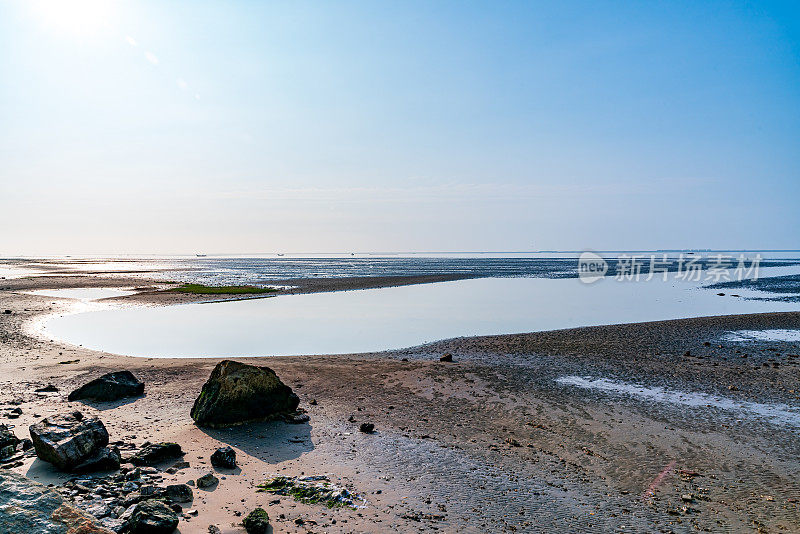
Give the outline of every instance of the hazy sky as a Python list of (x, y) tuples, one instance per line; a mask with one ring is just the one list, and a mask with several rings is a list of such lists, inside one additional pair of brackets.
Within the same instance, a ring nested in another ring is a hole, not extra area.
[(424, 251), (661, 248), (800, 248), (800, 7), (797, 2), (600, 2), (443, 2), (341, 2), (0, 0), (0, 255), (20, 254), (420, 250)]

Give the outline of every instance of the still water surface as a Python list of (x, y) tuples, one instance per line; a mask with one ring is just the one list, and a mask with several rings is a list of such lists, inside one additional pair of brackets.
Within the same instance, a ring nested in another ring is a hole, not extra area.
[(718, 294), (683, 281), (618, 282), (610, 278), (588, 286), (575, 279), (519, 278), (485, 278), (391, 288), (299, 295), (286, 295), (271, 298), (147, 308), (107, 309), (53, 318), (43, 326), (49, 336), (94, 349), (128, 355), (154, 357), (223, 357), (350, 353), (402, 348), (452, 337), (525, 332), (597, 325), (726, 314), (800, 310), (800, 303), (758, 301)]

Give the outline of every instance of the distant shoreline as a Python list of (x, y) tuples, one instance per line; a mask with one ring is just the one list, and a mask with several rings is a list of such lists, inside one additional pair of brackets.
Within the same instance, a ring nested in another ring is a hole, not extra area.
[[(755, 522), (771, 530), (800, 528), (800, 511), (794, 501), (800, 493), (797, 429), (783, 428), (751, 414), (638, 400), (633, 396), (574, 387), (556, 381), (565, 377), (610, 381), (622, 388), (661, 388), (667, 392), (708, 395), (731, 402), (800, 407), (797, 383), (799, 344), (783, 342), (736, 343), (724, 340), (725, 332), (742, 329), (800, 328), (800, 312), (708, 317), (444, 340), (413, 348), (368, 354), (235, 359), (270, 367), (299, 395), (311, 418), (309, 425), (270, 423), (207, 432), (193, 425), (188, 412), (217, 359), (136, 358), (98, 352), (29, 335), (29, 325), (46, 314), (69, 313), (76, 304), (67, 300), (17, 293), (22, 290), (77, 287), (142, 287), (150, 290), (114, 300), (121, 305), (163, 305), (207, 300), (207, 296), (155, 291), (166, 282), (127, 275), (90, 274), (5, 280), (0, 283), (0, 310), (11, 310), (0, 319), (0, 403), (20, 402), (21, 416), (11, 422), (18, 437), (27, 437), (27, 426), (49, 414), (75, 409), (101, 417), (114, 440), (136, 443), (167, 440), (182, 444), (191, 467), (176, 474), (160, 473), (168, 484), (203, 475), (211, 451), (226, 444), (235, 447), (242, 472), (227, 475), (214, 492), (197, 492), (191, 506), (199, 515), (179, 525), (184, 532), (204, 531), (207, 524), (235, 525), (236, 515), (264, 505), (280, 531), (304, 532), (295, 520), (314, 521), (328, 532), (383, 532), (435, 527), (444, 532), (477, 531), (501, 517), (518, 531), (540, 529), (577, 531), (588, 525), (644, 531), (675, 527), (675, 517), (687, 518), (701, 528), (745, 530)], [(367, 509), (333, 511), (284, 498), (273, 504), (252, 489), (267, 473), (325, 475), (367, 497)], [(102, 406), (65, 401), (67, 393), (90, 378), (120, 368), (131, 371), (146, 383), (145, 396), (124, 405)], [(307, 280), (303, 293), (442, 281), (431, 277)], [(41, 482), (60, 485), (72, 477), (30, 457), (14, 470)], [(358, 432), (360, 422), (374, 423), (378, 433), (369, 436)], [(642, 497), (663, 470), (669, 470), (651, 497)], [(50, 383), (59, 389), (51, 395), (34, 392)], [(685, 495), (692, 495), (691, 512), (683, 511)], [(451, 354), (452, 363), (438, 361), (443, 354)]]

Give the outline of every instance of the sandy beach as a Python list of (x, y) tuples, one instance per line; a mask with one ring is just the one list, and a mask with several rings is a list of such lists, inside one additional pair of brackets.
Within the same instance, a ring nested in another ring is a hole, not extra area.
[[(788, 532), (800, 530), (800, 474), (798, 425), (769, 419), (776, 406), (798, 404), (798, 343), (770, 342), (743, 345), (725, 340), (725, 332), (743, 329), (800, 328), (800, 313), (715, 317), (511, 335), (453, 339), (405, 350), (370, 354), (236, 359), (269, 366), (298, 394), (311, 419), (307, 424), (261, 423), (217, 430), (197, 428), (188, 413), (217, 359), (151, 359), (101, 353), (43, 338), (37, 328), (44, 316), (74, 312), (76, 301), (24, 293), (31, 290), (80, 287), (161, 288), (165, 282), (115, 274), (88, 274), (11, 279), (0, 284), (0, 330), (0, 401), (4, 417), (14, 407), (23, 411), (17, 419), (4, 419), (20, 438), (28, 437), (27, 427), (45, 416), (75, 410), (101, 417), (113, 441), (132, 448), (150, 440), (180, 443), (191, 466), (174, 473), (162, 472), (164, 483), (186, 482), (212, 470), (208, 457), (218, 447), (229, 444), (237, 451), (239, 467), (232, 471), (215, 469), (221, 483), (210, 491), (197, 489), (179, 526), (179, 533), (208, 532), (211, 524), (224, 533), (243, 532), (241, 517), (260, 505), (269, 512), (275, 532), (531, 532), (620, 530), (639, 531)], [(275, 474), (295, 476), (323, 475), (365, 498), (364, 507), (330, 509), (256, 491), (256, 486)], [(114, 403), (67, 402), (66, 393), (105, 372), (128, 369), (146, 384), (145, 396)], [(12, 469), (42, 483), (60, 485), (72, 477), (29, 455)], [(146, 291), (114, 300), (115, 305), (165, 305), (209, 298), (196, 295)], [(391, 285), (391, 280), (346, 280), (310, 285), (312, 291)], [(665, 391), (705, 394), (699, 406), (663, 401)], [(358, 432), (362, 421), (376, 425), (373, 435)], [(635, 395), (625, 390), (633, 385), (651, 388)], [(743, 408), (737, 412), (714, 405), (727, 402)], [(58, 392), (36, 393), (46, 385), (55, 385)], [(449, 352), (454, 362), (438, 361)]]

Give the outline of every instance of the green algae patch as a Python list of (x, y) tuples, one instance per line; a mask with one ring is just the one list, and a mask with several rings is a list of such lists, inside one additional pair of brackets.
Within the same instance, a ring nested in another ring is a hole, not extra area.
[(239, 286), (235, 285), (225, 286), (209, 286), (201, 284), (185, 284), (176, 288), (167, 291), (193, 294), (214, 295), (236, 295), (259, 294), (265, 294), (274, 293), (278, 291), (277, 289), (264, 287), (252, 286)]
[(362, 496), (352, 493), (343, 487), (332, 484), (327, 476), (317, 476), (295, 477), (277, 476), (260, 485), (256, 491), (293, 497), (297, 501), (307, 504), (319, 504), (331, 508), (337, 508), (346, 507), (356, 509), (364, 505), (365, 501)]

